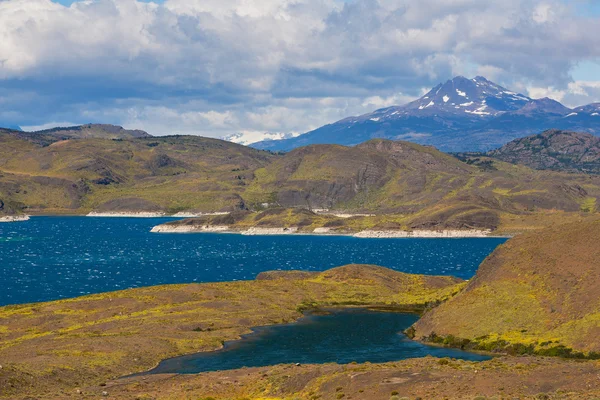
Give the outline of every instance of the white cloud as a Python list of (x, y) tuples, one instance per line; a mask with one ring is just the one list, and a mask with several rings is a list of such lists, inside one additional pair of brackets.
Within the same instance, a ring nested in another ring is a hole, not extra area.
[[(600, 58), (600, 20), (575, 14), (560, 0), (509, 0), (494, 2), (475, 0), (366, 0), (347, 2), (335, 0), (165, 0), (162, 5), (132, 0), (85, 0), (66, 7), (48, 0), (0, 0), (0, 91), (15, 93), (18, 100), (11, 104), (2, 99), (2, 117), (8, 122), (39, 126), (50, 121), (107, 122), (138, 126), (154, 133), (180, 132), (223, 136), (244, 132), (270, 132), (277, 135), (303, 132), (343, 117), (411, 100), (425, 89), (455, 75), (482, 74), (508, 87), (563, 99), (567, 102), (600, 100), (596, 86), (571, 81), (570, 70), (579, 62)], [(31, 94), (29, 102), (20, 92)]]
[(562, 101), (565, 96), (567, 92), (566, 90), (558, 90), (551, 86), (549, 87), (532, 87), (528, 88), (529, 97), (536, 98), (542, 98), (546, 97), (551, 98), (558, 101)]
[(563, 103), (567, 106), (574, 107), (586, 104), (592, 102), (600, 102), (600, 81), (576, 81), (574, 82), (570, 82), (565, 89), (559, 90), (553, 87), (529, 87), (528, 90), (529, 96), (535, 98), (548, 97)]
[(21, 126), (21, 128), (25, 131), (37, 131), (49, 129), (57, 127), (70, 127), (75, 126), (78, 124), (76, 123), (70, 122), (66, 122), (62, 121), (64, 122), (49, 122), (44, 124), (38, 125), (31, 125)]

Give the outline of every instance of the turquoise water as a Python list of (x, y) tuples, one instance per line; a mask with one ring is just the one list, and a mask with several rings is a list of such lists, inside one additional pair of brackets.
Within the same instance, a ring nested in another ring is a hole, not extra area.
[(452, 275), (467, 279), (473, 276), (479, 264), (494, 248), (506, 240), (497, 238), (475, 239), (359, 239), (341, 236), (248, 236), (224, 234), (153, 234), (149, 232), (152, 227), (170, 219), (62, 217), (34, 217), (30, 221), (0, 225), (0, 273), (2, 277), (2, 289), (0, 293), (0, 305), (44, 301), (122, 289), (162, 284), (254, 279), (261, 271), (299, 269), (319, 271), (350, 263), (367, 263), (380, 265), (404, 272), (440, 275)]
[(295, 323), (258, 328), (241, 340), (226, 342), (222, 350), (194, 354), (165, 360), (149, 373), (194, 373), (273, 365), (287, 363), (315, 364), (333, 362), (344, 364), (354, 362), (384, 362), (428, 356), (447, 357), (476, 361), (487, 360), (491, 357), (454, 349), (429, 346), (411, 340), (401, 332), (417, 321), (418, 317), (412, 314), (373, 312), (362, 309), (337, 311), (329, 315), (309, 316)]

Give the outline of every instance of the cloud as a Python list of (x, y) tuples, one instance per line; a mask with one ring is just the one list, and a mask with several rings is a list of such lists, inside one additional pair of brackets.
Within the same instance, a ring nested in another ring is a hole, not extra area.
[(411, 100), (425, 89), (453, 76), (482, 74), (508, 87), (559, 96), (569, 102), (587, 102), (600, 99), (595, 83), (575, 82), (570, 73), (578, 63), (600, 59), (600, 20), (579, 13), (561, 0), (507, 0), (500, 2), (483, 2), (479, 0), (348, 0), (166, 0), (160, 4), (131, 0), (78, 0), (68, 7), (46, 0), (0, 0), (0, 122), (38, 127), (53, 121), (106, 122), (137, 126), (154, 134), (191, 133), (220, 137), (243, 132), (281, 134), (297, 134), (347, 116)]

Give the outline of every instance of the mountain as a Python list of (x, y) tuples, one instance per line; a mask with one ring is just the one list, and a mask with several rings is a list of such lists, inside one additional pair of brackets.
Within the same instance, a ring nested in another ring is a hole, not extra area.
[(581, 133), (557, 130), (548, 130), (538, 135), (534, 135), (512, 141), (500, 148), (486, 153), (487, 156), (510, 163), (526, 165), (535, 169), (544, 169), (561, 171), (600, 174), (600, 138), (587, 133)]
[(481, 265), (475, 276), (461, 293), (426, 314), (415, 325), (412, 331), (416, 338), (470, 348), (507, 351), (519, 354), (539, 354), (581, 358), (585, 355), (600, 358), (600, 265), (600, 248), (597, 244), (597, 239), (600, 234), (600, 220), (596, 219), (552, 226), (535, 232), (517, 236), (495, 250)]
[(278, 140), (265, 140), (252, 144), (254, 148), (289, 151), (294, 148), (314, 144), (339, 144), (353, 146), (373, 138), (385, 138), (395, 140), (408, 140), (422, 144), (432, 145), (444, 151), (485, 151), (501, 146), (513, 139), (523, 137), (553, 128), (590, 133), (600, 135), (600, 103), (571, 109), (551, 99), (532, 99), (524, 95), (511, 91), (480, 76), (470, 79), (459, 76), (435, 87), (421, 98), (405, 105), (385, 108), (360, 116), (346, 118), (293, 138)]

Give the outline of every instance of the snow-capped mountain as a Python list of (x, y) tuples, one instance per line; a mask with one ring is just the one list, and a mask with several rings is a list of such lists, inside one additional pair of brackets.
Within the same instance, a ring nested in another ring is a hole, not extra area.
[(350, 117), (296, 137), (282, 140), (265, 140), (251, 145), (260, 149), (287, 150), (301, 146), (318, 143), (331, 143), (354, 145), (376, 137), (412, 141), (423, 144), (430, 144), (447, 151), (465, 151), (486, 150), (503, 145), (513, 139), (526, 136), (553, 128), (588, 132), (594, 134), (600, 134), (600, 103), (593, 104), (571, 109), (552, 99), (532, 99), (522, 94), (511, 91), (480, 76), (470, 79), (460, 76), (435, 87), (419, 99), (405, 105), (388, 107), (360, 116)]
[(264, 141), (280, 140), (292, 138), (298, 136), (298, 134), (291, 134), (275, 133), (263, 132), (249, 131), (247, 132), (242, 132), (229, 135), (223, 138), (225, 140), (236, 143), (244, 145), (248, 145), (255, 142)]

